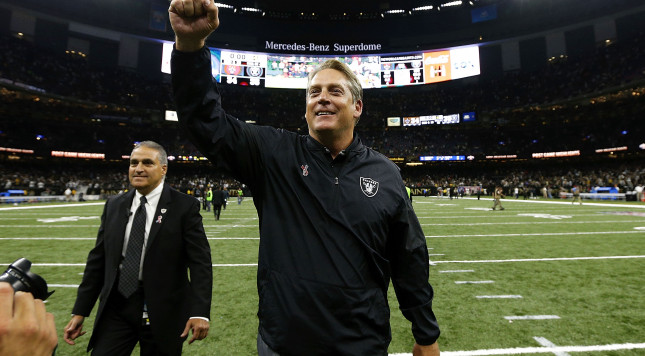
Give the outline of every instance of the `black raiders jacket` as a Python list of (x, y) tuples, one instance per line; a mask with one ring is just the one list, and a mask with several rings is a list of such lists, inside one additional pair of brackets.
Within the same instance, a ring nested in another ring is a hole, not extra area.
[(391, 279), (403, 315), (412, 322), (412, 333), (419, 344), (430, 345), (439, 337), (439, 328), (432, 308), (433, 290), (429, 282), (429, 264), (425, 237), (407, 196), (398, 168), (384, 156), (363, 145), (358, 137), (336, 159), (332, 159), (327, 149), (311, 137), (273, 128), (247, 124), (225, 113), (217, 86), (211, 75), (210, 51), (206, 48), (194, 53), (173, 52), (171, 65), (173, 90), (180, 124), (198, 149), (209, 159), (218, 171), (232, 176), (250, 187), (259, 217), (260, 241), (257, 283), (259, 298), (259, 334), (271, 348), (282, 355), (386, 355), (391, 338), (387, 290)]

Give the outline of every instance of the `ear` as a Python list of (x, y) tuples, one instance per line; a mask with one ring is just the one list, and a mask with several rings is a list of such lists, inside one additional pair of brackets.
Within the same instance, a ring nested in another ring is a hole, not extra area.
[(166, 175), (168, 166), (166, 165), (162, 165), (162, 175), (166, 176), (164, 175)]
[(363, 104), (362, 100), (358, 100), (354, 105), (355, 106), (354, 108), (355, 110), (353, 116), (356, 120), (358, 120), (362, 114)]

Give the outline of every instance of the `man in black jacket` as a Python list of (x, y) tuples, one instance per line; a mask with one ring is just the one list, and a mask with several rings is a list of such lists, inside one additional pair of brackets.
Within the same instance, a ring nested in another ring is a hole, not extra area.
[(216, 221), (217, 220), (221, 219), (220, 218), (222, 207), (225, 203), (225, 195), (224, 191), (219, 189), (220, 188), (215, 187), (215, 189), (213, 192), (213, 200), (212, 198), (213, 210)]
[(429, 283), (429, 265), (425, 237), (408, 198), (398, 168), (382, 155), (364, 146), (354, 132), (354, 127), (363, 110), (362, 89), (356, 77), (346, 65), (334, 60), (328, 61), (309, 75), (305, 113), (310, 135), (301, 135), (277, 129), (246, 124), (227, 114), (222, 107), (219, 92), (211, 74), (210, 52), (204, 46), (206, 37), (219, 26), (218, 8), (209, 0), (172, 0), (169, 11), (176, 39), (172, 62), (172, 80), (180, 124), (200, 151), (209, 158), (218, 171), (232, 176), (250, 187), (260, 220), (260, 240), (258, 269), (259, 317), (258, 348), (260, 355), (386, 355), (391, 338), (387, 290), (391, 279), (403, 314), (411, 323), (415, 341), (413, 355), (438, 355), (439, 329), (432, 308), (433, 290)]

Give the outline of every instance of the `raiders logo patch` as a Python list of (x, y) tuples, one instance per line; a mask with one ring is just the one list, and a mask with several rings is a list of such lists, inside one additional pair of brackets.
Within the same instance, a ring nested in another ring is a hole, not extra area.
[(366, 196), (371, 198), (371, 197), (375, 196), (378, 191), (379, 186), (379, 182), (376, 181), (370, 178), (360, 177), (360, 186), (362, 191)]

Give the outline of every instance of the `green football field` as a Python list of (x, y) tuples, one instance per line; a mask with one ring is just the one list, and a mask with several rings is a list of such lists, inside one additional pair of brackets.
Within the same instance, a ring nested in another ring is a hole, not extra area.
[[(460, 199), (414, 197), (414, 206), (426, 235), (430, 260), (430, 281), (435, 290), (434, 309), (443, 331), (439, 340), (443, 355), (645, 355), (645, 204), (604, 201), (585, 201), (582, 206), (559, 200), (502, 200), (505, 210), (491, 211), (492, 200)], [(24, 256), (33, 262), (32, 270), (44, 277), (55, 292), (47, 301), (47, 307), (55, 316), (60, 337), (69, 318), (88, 252), (92, 248), (99, 225), (103, 202), (88, 203), (0, 205), (0, 267), (3, 271), (14, 260)], [(212, 248), (214, 283), (210, 333), (206, 339), (184, 347), (184, 355), (256, 355), (257, 311), (256, 275), (259, 240), (257, 215), (251, 200), (247, 198), (240, 206), (232, 199), (219, 222), (203, 210), (205, 228)], [(402, 317), (391, 287), (390, 300), (393, 339), (389, 350), (390, 354), (410, 354), (413, 342), (409, 322)], [(77, 346), (66, 345), (61, 338), (57, 356), (84, 355), (89, 334), (78, 339)], [(86, 321), (84, 330), (91, 331), (94, 319), (92, 314)]]

